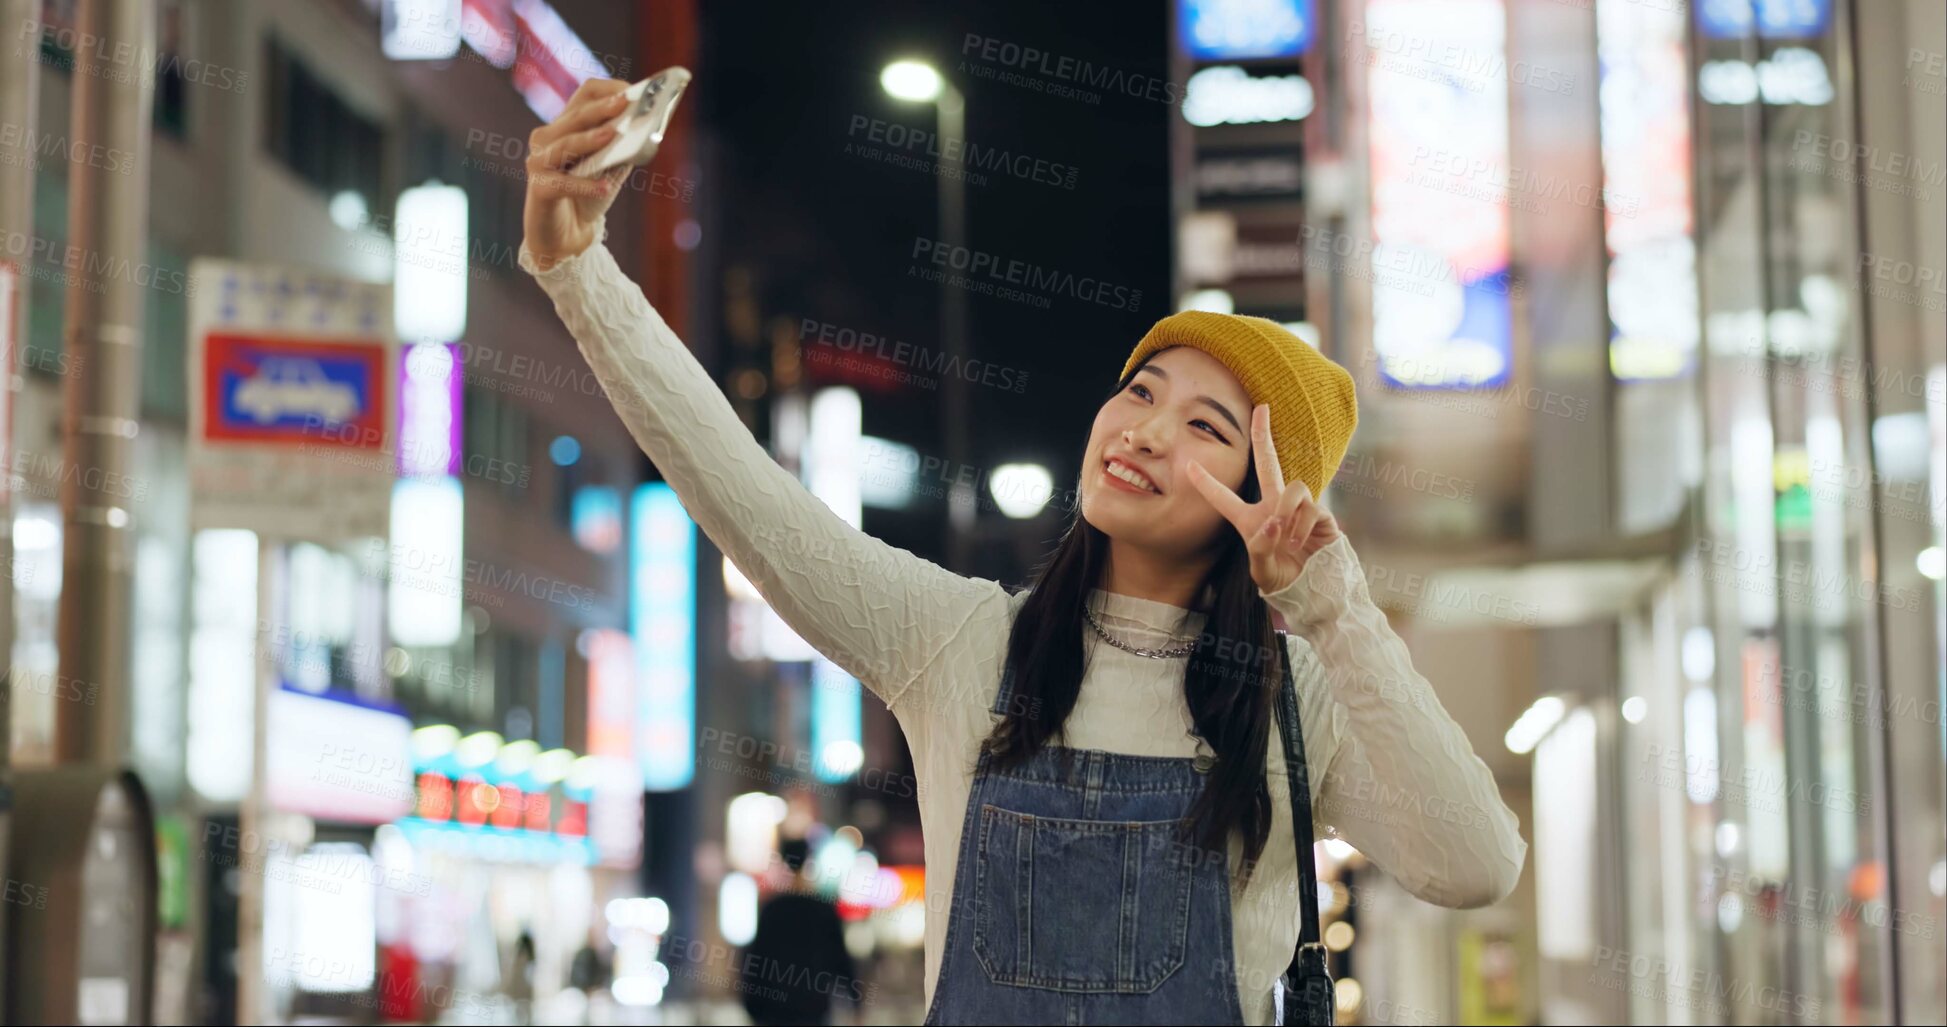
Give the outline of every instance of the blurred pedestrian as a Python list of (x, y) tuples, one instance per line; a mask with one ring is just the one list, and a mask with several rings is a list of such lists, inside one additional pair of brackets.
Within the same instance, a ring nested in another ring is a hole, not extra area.
[(753, 1022), (761, 1027), (827, 1024), (835, 997), (855, 1004), (862, 999), (854, 963), (844, 941), (843, 926), (835, 905), (817, 893), (808, 842), (794, 838), (781, 841), (778, 854), (789, 875), (785, 889), (765, 903), (759, 912), (756, 932), (739, 965), (741, 999)]
[(506, 993), (513, 1002), (515, 1022), (521, 1024), (533, 1023), (532, 1010), (534, 994), (534, 981), (535, 945), (530, 931), (523, 927), (516, 939), (511, 954), (505, 986)]
[(591, 927), (590, 936), (572, 959), (570, 973), (570, 985), (593, 996), (597, 992), (607, 989), (610, 983), (611, 973), (610, 961), (596, 948)]
[[(1418, 897), (1449, 908), (1493, 904), (1514, 889), (1527, 848), (1492, 776), (1368, 593), (1364, 568), (1319, 498), (1344, 460), (1358, 416), (1352, 376), (1272, 319), (1187, 310), (1157, 320), (1117, 369), (1104, 355), (1105, 396), (1092, 400), (1078, 486), (1060, 502), (1069, 525), (1027, 592), (956, 574), (856, 530), (769, 457), (702, 367), (605, 247), (605, 215), (626, 172), (580, 180), (565, 170), (612, 138), (626, 83), (591, 79), (530, 142), (521, 265), (545, 288), (623, 421), (695, 520), (801, 637), (883, 700), (899, 722), (914, 758), (926, 856), (925, 986), (929, 1023), (1330, 1021), (1333, 1005), (1318, 928), (1311, 839), (1315, 813)], [(921, 238), (912, 252), (919, 271), (949, 268), (975, 287), (1045, 272)], [(958, 374), (985, 374), (903, 346), (881, 356)], [(982, 488), (981, 473), (928, 461), (929, 473)], [(1103, 283), (1058, 275), (1051, 285), (1089, 292)]]
[(612, 961), (598, 946), (597, 925), (591, 925), (583, 944), (571, 960), (569, 975), (569, 986), (583, 994), (579, 1022), (589, 1024), (613, 1022), (609, 1018), (612, 1002), (610, 990), (612, 979)]

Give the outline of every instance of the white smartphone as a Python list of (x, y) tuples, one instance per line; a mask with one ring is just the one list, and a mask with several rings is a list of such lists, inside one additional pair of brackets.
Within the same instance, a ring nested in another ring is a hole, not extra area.
[(576, 164), (569, 173), (582, 177), (596, 177), (618, 166), (647, 164), (654, 157), (669, 125), (677, 102), (693, 75), (682, 66), (673, 66), (634, 84), (624, 92), (630, 101), (622, 113), (608, 123), (619, 130), (610, 143)]

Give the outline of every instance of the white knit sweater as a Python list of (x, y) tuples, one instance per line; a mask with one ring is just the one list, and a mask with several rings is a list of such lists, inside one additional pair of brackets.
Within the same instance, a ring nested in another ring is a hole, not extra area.
[[(743, 427), (718, 387), (599, 241), (587, 251), (541, 273), (523, 245), (519, 262), (543, 287), (632, 435), (676, 491), (691, 517), (800, 636), (886, 703), (905, 734), (915, 762), (926, 862), (925, 991), (929, 1005), (942, 960), (963, 817), (979, 742), (989, 733), (1010, 625), (1023, 599), (993, 581), (965, 578), (850, 527), (778, 465)], [(1343, 537), (1314, 556), (1294, 583), (1263, 598), (1285, 618), (1320, 840), (1340, 837), (1425, 901), (1453, 908), (1491, 904), (1511, 892), (1525, 857), (1526, 844), (1492, 777), (1369, 596), (1357, 557)], [(1081, 695), (1065, 725), (1066, 745), (1140, 755), (1193, 756), (1200, 752), (1182, 690), (1184, 661), (1145, 659), (1102, 643), (1089, 634)], [(1273, 730), (1267, 765), (1274, 815), (1271, 837), (1247, 889), (1233, 896), (1233, 939), (1241, 1008), (1251, 1025), (1272, 1022), (1272, 988), (1291, 957), (1299, 931), (1296, 854), (1281, 743)], [(1107, 630), (1134, 645), (1159, 647), (1199, 631), (1203, 615), (1151, 601), (1096, 590), (1090, 603)]]

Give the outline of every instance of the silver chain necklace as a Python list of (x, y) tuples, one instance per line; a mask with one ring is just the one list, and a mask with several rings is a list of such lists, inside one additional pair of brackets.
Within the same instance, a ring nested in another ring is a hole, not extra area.
[(1138, 656), (1153, 659), (1168, 659), (1186, 656), (1196, 648), (1195, 638), (1179, 645), (1161, 649), (1152, 649), (1135, 646), (1124, 642), (1109, 634), (1094, 617), (1091, 611), (1084, 607), (1084, 617), (1096, 633), (1104, 640), (1115, 647)]

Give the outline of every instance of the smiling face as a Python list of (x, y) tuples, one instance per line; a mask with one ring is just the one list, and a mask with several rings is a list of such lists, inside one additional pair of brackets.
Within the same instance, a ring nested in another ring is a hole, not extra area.
[(1189, 559), (1212, 550), (1232, 528), (1191, 482), (1189, 464), (1193, 459), (1240, 496), (1250, 463), (1250, 419), (1253, 405), (1241, 382), (1215, 358), (1198, 349), (1178, 345), (1155, 354), (1097, 413), (1085, 453), (1080, 487), (1082, 517), (1113, 540), (1166, 558)]

